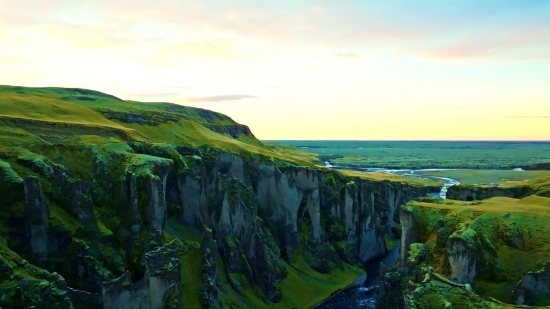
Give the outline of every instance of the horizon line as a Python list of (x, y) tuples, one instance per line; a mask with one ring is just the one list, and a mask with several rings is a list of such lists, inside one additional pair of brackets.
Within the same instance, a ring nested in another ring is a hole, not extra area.
[(402, 139), (404, 140), (370, 140), (348, 139), (258, 139), (261, 141), (267, 141), (265, 142), (274, 141), (342, 141), (377, 142), (535, 142), (550, 143), (550, 140), (426, 140), (422, 139), (420, 140), (412, 139), (408, 140)]

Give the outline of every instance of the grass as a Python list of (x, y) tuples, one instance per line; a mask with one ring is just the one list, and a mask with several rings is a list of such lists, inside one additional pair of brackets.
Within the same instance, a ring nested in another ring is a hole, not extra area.
[(201, 249), (192, 248), (181, 257), (182, 269), (181, 267), (182, 285), (182, 308), (197, 309), (202, 308), (201, 299), (201, 293), (202, 287), (201, 280), (203, 264), (203, 253)]
[(521, 182), (538, 178), (550, 176), (550, 171), (526, 171), (504, 170), (448, 170), (444, 171), (417, 172), (417, 174), (452, 178), (456, 179), (463, 184), (478, 184), (485, 183), (508, 184), (517, 184)]
[[(281, 283), (281, 288), (283, 297), (280, 302), (273, 304), (266, 304), (250, 289), (245, 290), (244, 297), (240, 297), (234, 293), (225, 293), (220, 297), (227, 306), (224, 308), (228, 308), (230, 303), (239, 308), (256, 308), (261, 309), (274, 307), (291, 309), (294, 308), (309, 308), (330, 296), (333, 292), (346, 287), (355, 281), (364, 271), (356, 267), (345, 264), (344, 269), (340, 270), (335, 270), (327, 274), (320, 274), (309, 267), (300, 256), (294, 264), (285, 266), (288, 272), (287, 276)], [(223, 270), (218, 269), (218, 273), (223, 272)], [(225, 290), (230, 289), (227, 285)]]
[(323, 162), (319, 159), (319, 155), (314, 153), (308, 152), (297, 147), (286, 145), (279, 144), (275, 143), (264, 143), (264, 145), (268, 147), (274, 151), (281, 153), (287, 156), (296, 158), (302, 160), (307, 161), (313, 164), (323, 164)]
[(334, 165), (361, 167), (372, 167), (398, 169), (445, 168), (500, 169), (510, 169), (540, 163), (549, 163), (550, 142), (481, 142), (425, 141), (268, 141), (274, 143), (294, 146), (318, 155), (321, 160), (328, 160)]
[(393, 235), (386, 234), (384, 235), (385, 245), (387, 250), (390, 251), (398, 244), (400, 240), (394, 237)]
[[(257, 154), (270, 158), (288, 161), (301, 165), (314, 166), (309, 160), (284, 154), (273, 150), (254, 138), (242, 135), (236, 138), (210, 130), (209, 128), (219, 129), (225, 127), (240, 126), (228, 117), (219, 113), (167, 103), (149, 103), (117, 100), (109, 97), (88, 95), (89, 100), (79, 100), (79, 95), (70, 95), (71, 91), (61, 88), (35, 88), (0, 86), (0, 118), (9, 129), (0, 138), (4, 145), (17, 144), (21, 140), (13, 141), (13, 131), (25, 139), (43, 143), (49, 141), (58, 142), (85, 136), (100, 136), (106, 138), (114, 138), (121, 141), (131, 140), (171, 144), (174, 145), (209, 146), (246, 156)], [(123, 117), (133, 117), (134, 121), (128, 121)]]
[[(445, 226), (454, 226), (451, 230), (458, 230), (458, 223), (465, 224), (480, 235), (486, 235), (498, 252), (498, 259), (503, 267), (504, 273), (501, 279), (496, 279), (492, 275), (482, 274), (476, 281), (474, 287), (476, 293), (492, 297), (504, 302), (511, 303), (511, 290), (526, 271), (537, 271), (543, 268), (548, 261), (550, 250), (550, 198), (535, 196), (531, 196), (521, 199), (496, 197), (470, 204), (457, 201), (446, 201), (452, 204), (441, 204), (412, 201), (406, 207), (415, 212), (420, 225), (419, 241), (427, 243), (431, 249), (431, 259), (427, 263), (432, 265), (436, 271), (444, 275), (449, 275), (448, 266), (443, 248), (436, 249), (438, 231), (434, 228), (440, 220), (446, 221)], [(513, 237), (520, 237), (525, 242), (523, 246), (512, 245), (510, 241)]]
[(318, 273), (309, 267), (300, 256), (296, 264), (292, 264), (293, 268), (288, 268), (289, 274), (287, 278), (283, 280), (281, 286), (283, 293), (283, 298), (280, 304), (289, 308), (295, 307), (298, 308), (308, 308), (325, 299), (337, 290), (345, 288), (364, 272), (360, 269), (346, 264), (343, 270), (335, 270), (330, 273), (325, 275)]
[[(57, 151), (51, 152), (54, 145), (67, 145), (66, 150), (71, 151), (71, 147), (92, 147), (100, 148), (118, 145), (122, 147), (120, 152), (128, 152), (127, 143), (132, 141), (167, 144), (175, 146), (206, 146), (242, 155), (247, 160), (260, 157), (267, 162), (280, 160), (321, 170), (327, 169), (317, 164), (322, 163), (321, 156), (294, 147), (277, 144), (265, 144), (251, 136), (241, 135), (236, 138), (216, 131), (225, 128), (241, 126), (225, 115), (205, 110), (166, 103), (150, 103), (121, 100), (113, 96), (90, 90), (59, 88), (37, 88), (6, 86), (0, 86), (0, 157), (15, 157), (24, 152), (36, 155), (43, 155), (53, 162), (63, 164), (61, 154)], [(404, 177), (379, 174), (373, 175), (356, 172), (344, 172), (351, 176), (374, 180), (386, 180), (423, 185), (436, 185), (432, 182)], [(76, 172), (86, 174), (85, 164)], [(26, 148), (19, 149), (24, 143)]]
[[(430, 208), (453, 210), (454, 211), (461, 212), (468, 209), (476, 213), (510, 213), (542, 216), (550, 218), (550, 198), (535, 196), (530, 196), (522, 199), (518, 199), (503, 197), (495, 197), (484, 200), (479, 203), (466, 203), (459, 201), (447, 200), (450, 204), (429, 203), (423, 202), (414, 202), (414, 206), (420, 206)], [(455, 206), (462, 204), (465, 206), (456, 207)]]
[(442, 186), (444, 181), (437, 181), (429, 179), (414, 177), (404, 176), (400, 176), (386, 173), (382, 172), (365, 172), (350, 170), (339, 170), (339, 172), (347, 176), (354, 177), (358, 177), (362, 179), (378, 181), (386, 181), (401, 182), (421, 186)]

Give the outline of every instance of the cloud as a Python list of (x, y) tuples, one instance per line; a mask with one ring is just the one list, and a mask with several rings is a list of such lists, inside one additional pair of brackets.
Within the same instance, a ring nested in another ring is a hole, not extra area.
[(211, 96), (197, 97), (190, 97), (186, 98), (187, 101), (192, 102), (212, 102), (231, 101), (235, 101), (250, 98), (258, 98), (257, 96), (240, 94), (228, 94), (224, 95)]
[(179, 55), (184, 55), (205, 58), (228, 59), (234, 59), (242, 57), (246, 55), (237, 51), (231, 46), (231, 42), (225, 41), (202, 41), (198, 42), (181, 42), (162, 46), (157, 49), (162, 52), (167, 52)]
[(16, 77), (31, 78), (43, 77), (43, 75), (35, 72), (19, 71), (15, 71), (9, 70), (11, 71), (5, 70), (1, 70), (0, 72), (5, 75), (9, 77), (6, 78)]
[(21, 65), (34, 64), (35, 62), (30, 61), (17, 58), (13, 57), (1, 57), (0, 55), (0, 64), (17, 64)]
[(70, 25), (59, 23), (51, 24), (43, 28), (46, 34), (71, 43), (75, 48), (82, 49), (112, 49), (130, 47), (134, 47), (139, 43), (135, 40), (129, 37), (124, 32), (117, 29), (106, 26), (84, 25)]
[(538, 116), (532, 115), (534, 116), (510, 116), (504, 117), (502, 118), (509, 119), (523, 119), (542, 118), (550, 118), (550, 115)]
[(350, 52), (340, 52), (332, 54), (337, 57), (350, 58), (362, 58), (363, 56), (359, 54)]
[[(188, 90), (209, 89), (215, 89), (219, 91), (223, 91), (229, 89), (227, 86), (203, 85), (193, 85), (191, 86), (166, 86), (160, 87), (160, 88), (168, 90), (168, 89), (173, 90)], [(235, 86), (230, 88), (249, 89), (282, 89), (282, 87), (278, 86), (259, 86), (244, 85), (240, 86)]]
[(431, 48), (425, 48), (416, 52), (425, 56), (442, 60), (450, 60), (471, 58), (528, 59), (550, 59), (550, 44), (541, 44), (541, 42), (546, 42), (550, 41), (550, 29), (544, 28), (539, 28), (535, 25), (522, 26), (517, 29), (509, 29), (505, 26), (498, 29), (489, 29), (482, 31), (467, 34), (448, 42), (440, 44)]
[(123, 96), (136, 97), (143, 98), (162, 98), (176, 96), (180, 95), (180, 93), (165, 93), (161, 92), (159, 93), (124, 93), (120, 95)]
[(292, 5), (286, 5), (282, 2), (268, 3), (252, 1), (186, 1), (162, 0), (153, 2), (144, 0), (100, 0), (75, 2), (66, 0), (23, 0), (7, 2), (0, 15), (4, 27), (13, 29), (30, 27), (41, 28), (57, 24), (53, 29), (48, 29), (49, 34), (73, 43), (74, 47), (86, 49), (109, 49), (132, 48), (144, 45), (154, 54), (170, 54), (165, 61), (158, 59), (143, 59), (144, 64), (167, 66), (185, 56), (200, 57), (211, 59), (243, 59), (252, 55), (276, 55), (288, 48), (292, 54), (297, 49), (318, 48), (353, 50), (358, 53), (344, 52), (333, 54), (338, 57), (356, 58), (369, 49), (380, 51), (405, 54), (426, 59), (451, 61), (465, 59), (550, 59), (550, 33), (547, 22), (550, 5), (548, 1), (505, 1), (487, 0), (482, 3), (466, 0), (455, 3), (446, 1), (423, 1), (412, 5), (402, 1), (343, 1), (336, 3), (325, 1), (305, 1)]

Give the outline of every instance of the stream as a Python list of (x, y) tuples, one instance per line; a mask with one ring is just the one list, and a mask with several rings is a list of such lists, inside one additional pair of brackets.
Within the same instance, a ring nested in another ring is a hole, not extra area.
[(431, 193), (429, 195), (434, 198), (446, 199), (446, 193), (449, 187), (460, 184), (458, 180), (451, 178), (445, 177), (433, 176), (422, 174), (428, 172), (438, 171), (453, 170), (451, 169), (420, 169), (416, 170), (410, 169), (396, 169), (374, 168), (349, 167), (345, 166), (337, 166), (331, 165), (329, 161), (325, 161), (325, 166), (335, 169), (344, 169), (360, 171), (365, 172), (383, 172), (396, 175), (422, 178), (435, 180), (438, 181), (443, 181), (444, 183), (440, 191)]
[[(376, 304), (379, 280), (380, 280), (380, 262), (384, 263), (389, 268), (393, 268), (398, 260), (400, 252), (400, 241), (385, 257), (371, 261), (365, 265), (366, 278), (363, 284), (357, 282), (342, 290), (334, 294), (312, 308), (319, 309), (356, 309), (354, 308), (372, 309), (376, 308)], [(422, 175), (422, 172), (435, 171), (440, 171), (445, 169), (399, 170), (393, 170), (378, 168), (353, 168), (337, 166), (332, 166), (329, 162), (325, 162), (325, 166), (337, 169), (350, 169), (368, 172), (384, 172), (392, 174), (413, 177), (417, 177), (443, 181), (444, 183), (440, 191), (431, 193), (430, 196), (434, 198), (440, 198), (445, 199), (447, 190), (450, 186), (458, 185), (459, 181), (451, 178)]]
[(371, 309), (376, 308), (376, 305), (378, 286), (380, 279), (380, 263), (384, 263), (387, 267), (392, 268), (394, 267), (399, 257), (400, 251), (400, 241), (385, 257), (374, 260), (366, 264), (365, 268), (366, 272), (366, 278), (363, 284), (356, 284), (346, 288), (336, 293), (313, 308), (318, 309), (350, 309), (354, 308)]

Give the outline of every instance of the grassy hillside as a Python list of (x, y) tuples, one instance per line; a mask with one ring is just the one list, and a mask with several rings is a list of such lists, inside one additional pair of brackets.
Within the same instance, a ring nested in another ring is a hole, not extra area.
[[(535, 196), (530, 196), (522, 199), (496, 197), (477, 202), (465, 202), (449, 200), (420, 202), (416, 201), (410, 203), (403, 207), (414, 214), (419, 225), (418, 242), (426, 243), (429, 253), (420, 266), (432, 266), (436, 272), (448, 277), (451, 271), (447, 259), (448, 238), (460, 237), (469, 241), (478, 242), (478, 236), (472, 237), (468, 236), (478, 234), (482, 242), (490, 245), (481, 245), (481, 252), (472, 251), (474, 247), (470, 248), (469, 254), (475, 256), (485, 256), (484, 260), (483, 272), (477, 274), (473, 290), (478, 294), (492, 297), (507, 303), (512, 303), (512, 291), (525, 272), (541, 270), (550, 260), (548, 256), (550, 240), (550, 198)], [(545, 300), (539, 305), (550, 305), (550, 301)], [(490, 251), (495, 250), (495, 254)]]
[[(275, 144), (265, 144), (256, 139), (247, 127), (236, 123), (228, 116), (207, 110), (168, 103), (160, 103), (125, 101), (111, 95), (92, 90), (73, 88), (36, 88), (0, 85), (0, 158), (13, 157), (35, 153), (52, 159), (60, 154), (47, 153), (53, 144), (61, 143), (65, 145), (98, 145), (110, 148), (122, 147), (129, 142), (140, 142), (181, 146), (205, 146), (240, 154), (246, 159), (263, 160), (281, 160), (299, 165), (325, 169), (317, 156), (294, 147)], [(408, 177), (389, 176), (381, 173), (364, 173), (354, 172), (352, 176), (375, 180), (388, 180), (420, 185), (439, 185), (438, 182), (419, 180)]]
[[(108, 143), (109, 139), (114, 140), (172, 144), (173, 145), (210, 146), (247, 156), (258, 154), (294, 162), (303, 165), (312, 165), (308, 161), (285, 156), (266, 147), (251, 134), (247, 127), (238, 124), (225, 115), (206, 110), (167, 103), (148, 103), (122, 100), (110, 95), (91, 90), (62, 88), (32, 88), (8, 86), (0, 86), (0, 124), (1, 152), (7, 152), (10, 146), (20, 145), (23, 139), (36, 146), (35, 143), (47, 144), (65, 140), (75, 143), (85, 143), (92, 139), (96, 142)], [(235, 137), (225, 132), (234, 133)]]

